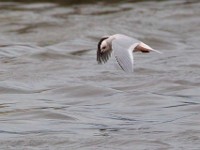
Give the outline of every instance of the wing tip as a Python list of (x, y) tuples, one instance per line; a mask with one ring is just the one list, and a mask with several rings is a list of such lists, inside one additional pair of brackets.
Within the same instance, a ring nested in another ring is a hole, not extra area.
[(152, 49), (150, 51), (156, 52), (157, 53), (162, 54), (164, 53), (158, 50)]
[(122, 64), (124, 63), (121, 63), (119, 59), (117, 58), (119, 57), (115, 57), (118, 64), (123, 71), (127, 73), (133, 73), (134, 71), (133, 65), (130, 69), (130, 66), (129, 68), (126, 66), (122, 67), (124, 66)]

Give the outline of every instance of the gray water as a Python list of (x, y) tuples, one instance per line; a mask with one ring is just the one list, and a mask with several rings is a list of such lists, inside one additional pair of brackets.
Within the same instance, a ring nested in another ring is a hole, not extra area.
[[(37, 3), (31, 4), (9, 3), (0, 2), (0, 134), (0, 149), (11, 150), (75, 150), (79, 149), (84, 150), (184, 150), (200, 150), (200, 45), (200, 3), (196, 1), (165, 1), (159, 2), (117, 3), (111, 4), (101, 3), (80, 5), (64, 6), (52, 3)], [(140, 39), (152, 47), (163, 52), (163, 54), (152, 53), (148, 54), (135, 53), (135, 70), (133, 74), (125, 74), (117, 65), (113, 57), (106, 65), (98, 65), (96, 61), (96, 46), (99, 39), (104, 35), (111, 35), (116, 33), (122, 33)]]

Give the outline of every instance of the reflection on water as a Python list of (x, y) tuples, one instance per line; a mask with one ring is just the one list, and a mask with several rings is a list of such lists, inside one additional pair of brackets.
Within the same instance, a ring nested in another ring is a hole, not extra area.
[[(200, 75), (199, 47), (200, 3), (196, 1), (166, 1), (162, 2), (149, 1), (133, 3), (123, 2), (110, 5), (101, 3), (82, 5), (65, 6), (54, 3), (30, 3), (32, 4), (7, 2), (0, 2), (0, 92), (0, 149), (7, 149), (86, 149), (136, 149), (140, 150), (149, 149), (153, 150), (162, 149), (199, 149), (200, 145), (200, 118), (200, 93)], [(135, 72), (131, 74), (126, 74), (118, 67), (114, 58), (104, 65), (98, 65), (96, 61), (96, 49), (99, 38), (103, 35), (122, 33), (142, 40), (154, 48), (163, 51), (162, 55), (154, 54), (135, 54)]]

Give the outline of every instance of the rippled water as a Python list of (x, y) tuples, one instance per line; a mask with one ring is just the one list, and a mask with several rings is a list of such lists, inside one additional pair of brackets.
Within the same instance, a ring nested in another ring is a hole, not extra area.
[[(200, 36), (200, 2), (168, 1), (166, 2), (148, 2), (109, 4), (103, 3), (67, 6), (66, 7), (51, 3), (22, 4), (16, 3), (0, 3), (0, 114), (0, 148), (17, 150), (26, 149), (57, 149), (61, 150), (72, 149), (92, 150), (96, 149), (123, 150), (133, 149), (138, 150), (198, 150), (200, 146), (200, 50), (199, 42)], [(114, 58), (104, 65), (97, 65), (96, 60), (96, 44), (101, 36), (116, 33), (122, 33), (140, 39), (154, 48), (163, 51), (162, 55), (154, 53), (148, 54), (135, 54), (136, 65), (134, 74), (127, 74), (117, 67)]]

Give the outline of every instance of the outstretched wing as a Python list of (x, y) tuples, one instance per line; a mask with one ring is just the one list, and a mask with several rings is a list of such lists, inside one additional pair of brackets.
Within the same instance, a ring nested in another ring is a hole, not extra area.
[(117, 35), (117, 37), (113, 40), (112, 44), (112, 48), (114, 52), (115, 57), (118, 63), (122, 69), (126, 72), (133, 72), (134, 65), (133, 50), (137, 45), (138, 43), (138, 41), (136, 40), (123, 35)]

